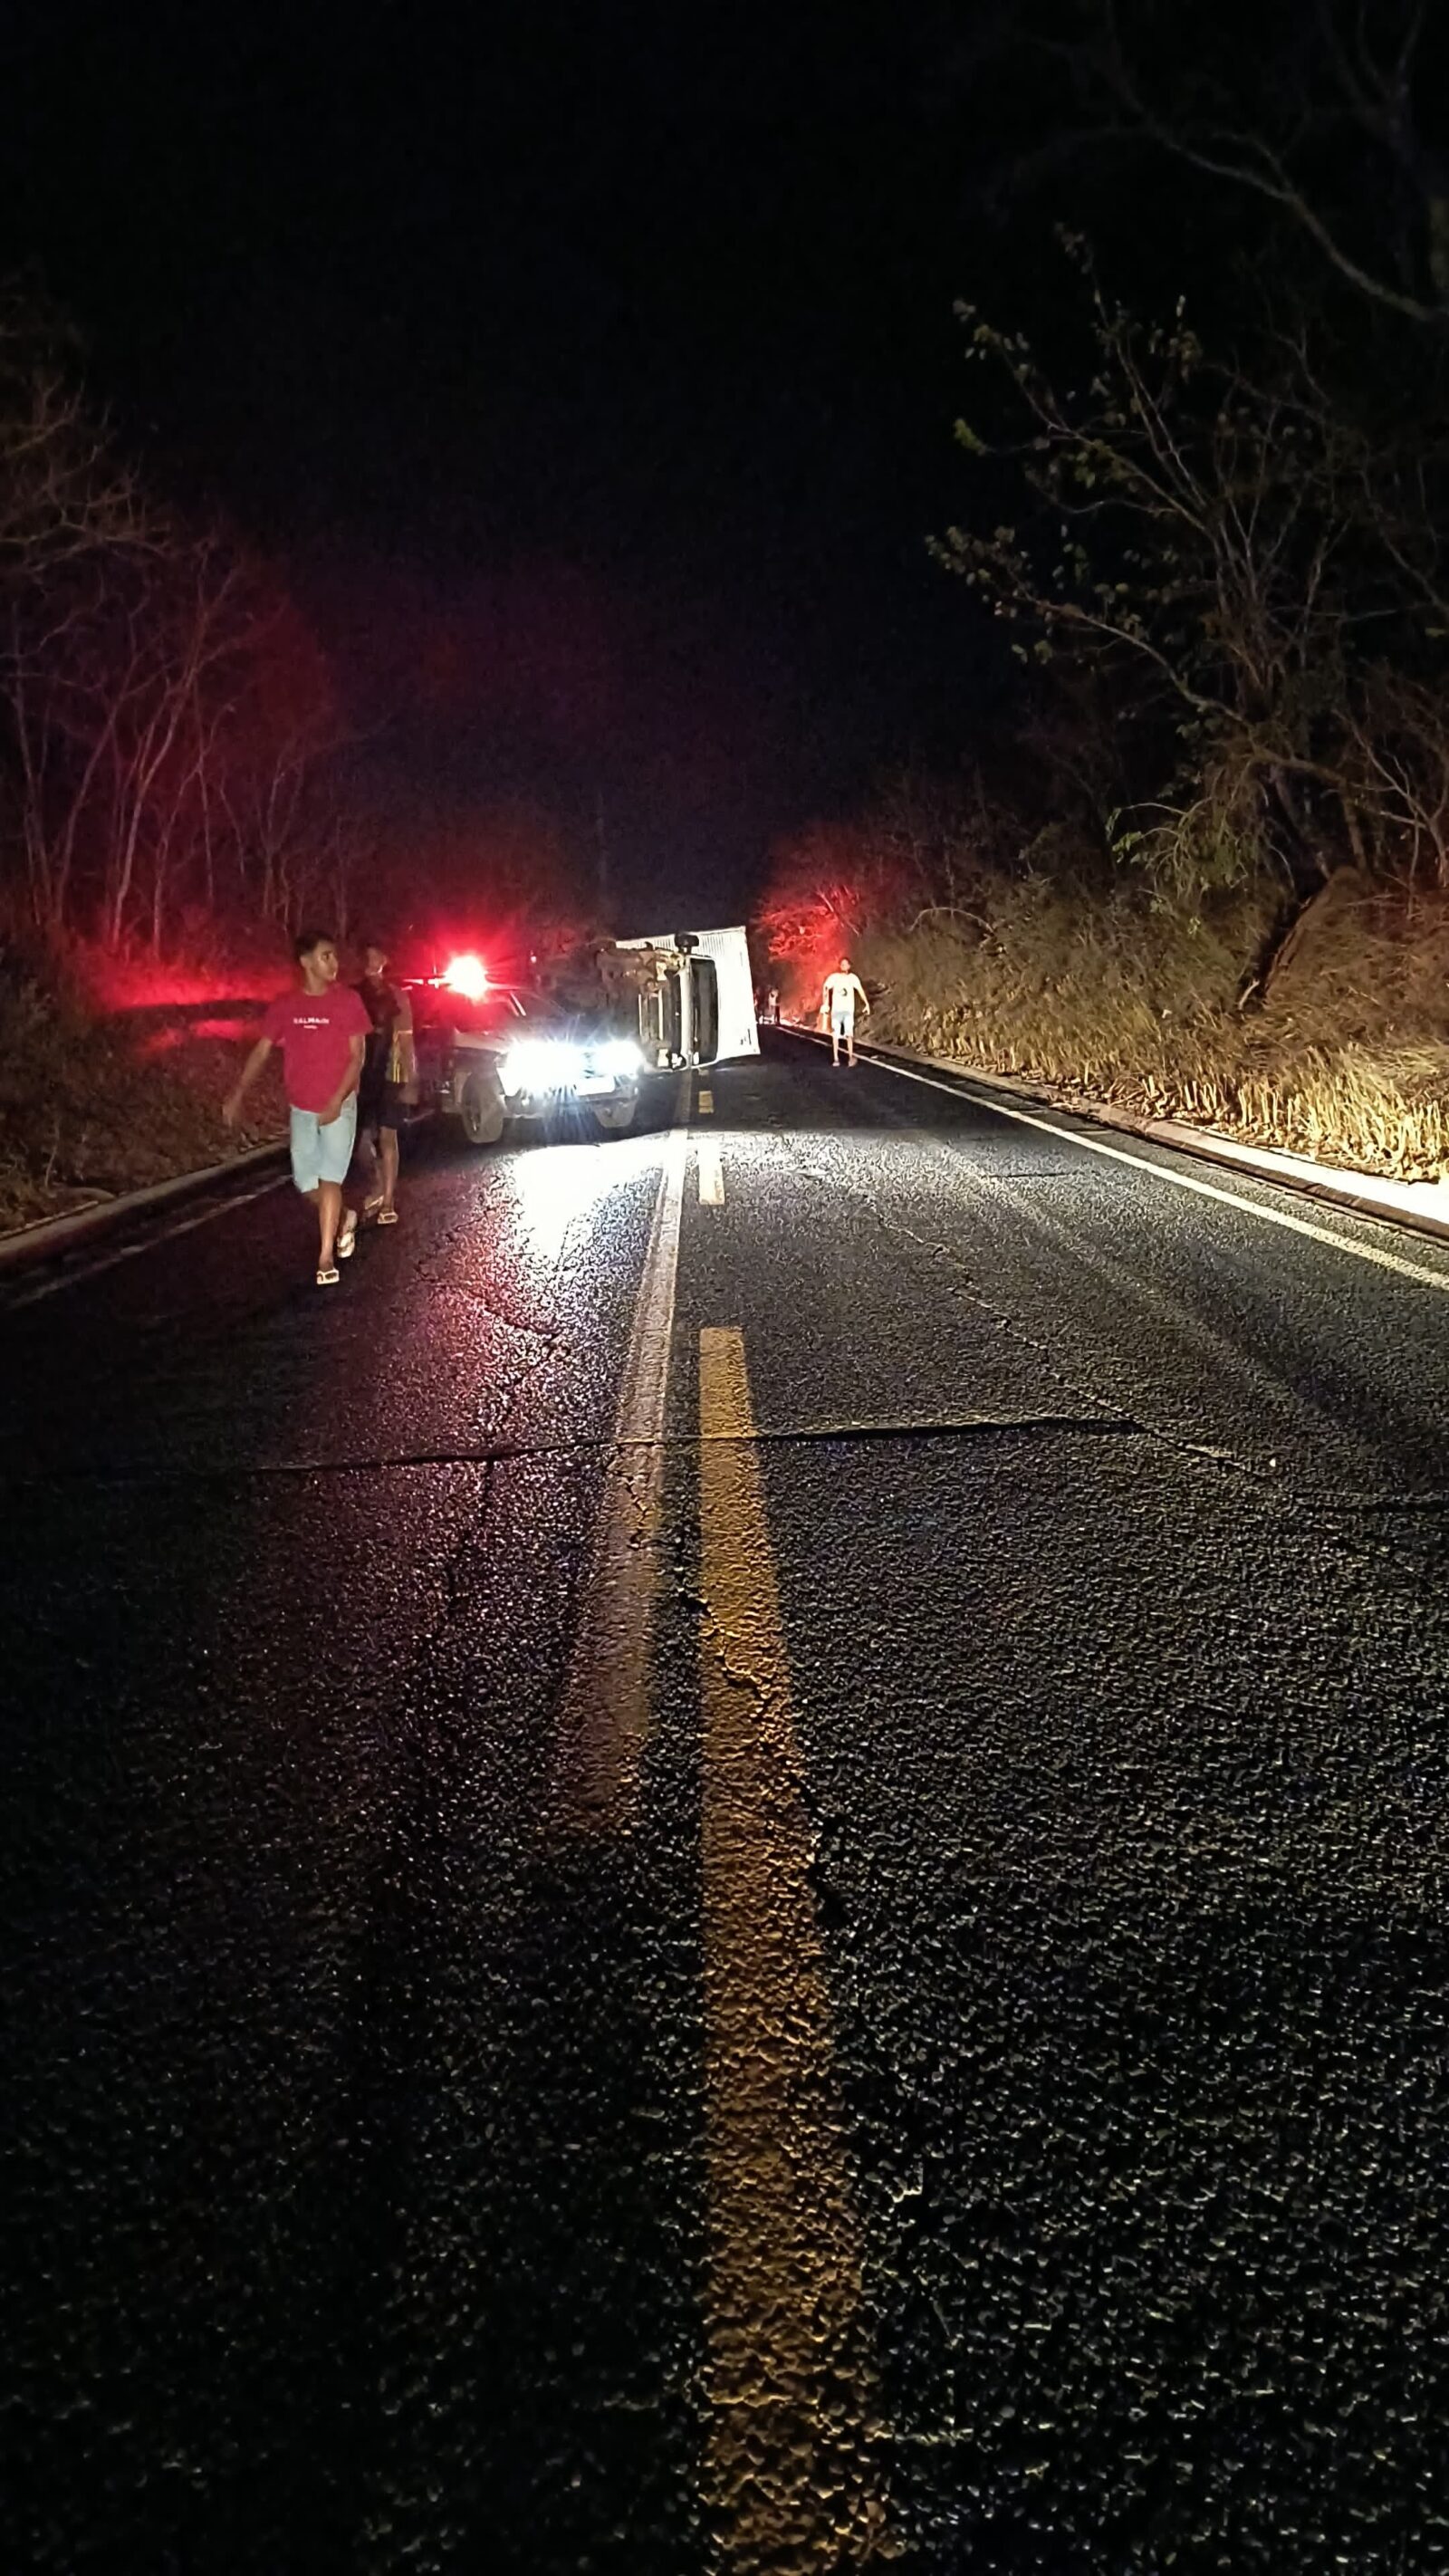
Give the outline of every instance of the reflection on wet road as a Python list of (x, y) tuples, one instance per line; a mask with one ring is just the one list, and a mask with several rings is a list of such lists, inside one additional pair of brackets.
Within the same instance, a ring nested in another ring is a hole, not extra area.
[(34, 1297), (0, 1296), (7, 1769), (7, 2565), (51, 2571), (613, 2571), (626, 2576), (902, 2567), (918, 2576), (1421, 2570), (1449, 2563), (1445, 1970), (1449, 1258), (1370, 1223), (1313, 1210), (1145, 1149), (1084, 1150), (1069, 1121), (1035, 1125), (780, 1041), (764, 1065), (717, 1068), (632, 1137), (486, 1153), (415, 1139), (397, 1231), (367, 1240), (334, 1299), (307, 1291), (305, 1224), (285, 1191), (247, 1198)]

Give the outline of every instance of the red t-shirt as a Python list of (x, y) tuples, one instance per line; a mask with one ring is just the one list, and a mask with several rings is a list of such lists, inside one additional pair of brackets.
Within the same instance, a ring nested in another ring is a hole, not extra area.
[(269, 1007), (262, 1025), (262, 1035), (283, 1049), (286, 1092), (290, 1106), (315, 1113), (330, 1104), (348, 1072), (351, 1038), (367, 1036), (372, 1025), (367, 1010), (355, 989), (338, 984), (315, 996), (299, 989), (280, 997)]

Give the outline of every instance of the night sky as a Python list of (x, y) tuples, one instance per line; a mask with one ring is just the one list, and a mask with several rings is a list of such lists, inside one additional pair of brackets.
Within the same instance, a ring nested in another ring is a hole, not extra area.
[(457, 10), (312, 0), (226, 10), (53, 1), (24, 13), (6, 110), (0, 246), (11, 266), (31, 260), (84, 330), (92, 379), (167, 490), (220, 505), (282, 561), (338, 659), (353, 716), (376, 737), (380, 791), (423, 813), (528, 798), (584, 831), (601, 807), (620, 900), (630, 909), (696, 894), (716, 914), (746, 898), (772, 833), (859, 796), (889, 763), (952, 758), (967, 741), (990, 662), (961, 595), (928, 561), (924, 539), (960, 502), (950, 422), (962, 399), (955, 295), (979, 291), (992, 256), (976, 186), (981, 148), (948, 14), (903, 8), (532, 4)]
[[(980, 399), (953, 304), (961, 297), (1041, 342), (1079, 329), (1054, 224), (1089, 233), (1109, 289), (1158, 314), (1186, 293), (1195, 322), (1230, 342), (1244, 314), (1294, 293), (1258, 197), (1194, 178), (1103, 110), (1040, 38), (1082, 21), (1071, 0), (727, 0), (497, 0), (468, 10), (392, 0), (258, 0), (222, 11), (187, 0), (26, 0), (10, 13), (0, 145), (0, 265), (33, 269), (81, 326), (92, 382), (164, 493), (225, 514), (281, 565), (329, 650), (393, 846), (457, 847), (489, 810), (540, 811), (587, 853), (601, 823), (622, 927), (680, 903), (697, 917), (734, 914), (759, 882), (770, 839), (813, 816), (856, 809), (882, 773), (907, 763), (942, 773), (968, 758), (1011, 685), (995, 632), (927, 555), (927, 533), (994, 502), (952, 443), (952, 420)], [(1132, 38), (1150, 87), (1182, 104), (1210, 77), (1309, 142), (1311, 172), (1354, 239), (1371, 235), (1387, 182), (1352, 122), (1312, 123), (1323, 103), (1323, 31), (1305, 0), (1138, 0)], [(1448, 153), (1449, 10), (1430, 14), (1419, 109)]]

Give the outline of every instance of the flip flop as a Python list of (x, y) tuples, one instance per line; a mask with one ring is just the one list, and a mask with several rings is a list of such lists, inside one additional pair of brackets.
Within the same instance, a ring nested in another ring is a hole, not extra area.
[(340, 1283), (340, 1271), (335, 1265), (328, 1268), (319, 1268), (316, 1273), (316, 1284), (318, 1288), (329, 1287)]
[(388, 1209), (384, 1208), (379, 1211), (376, 1220), (377, 1226), (389, 1226), (396, 1225), (399, 1221), (397, 1209)]
[(337, 1260), (345, 1260), (351, 1257), (355, 1249), (358, 1223), (356, 1212), (349, 1210), (344, 1218), (336, 1246)]

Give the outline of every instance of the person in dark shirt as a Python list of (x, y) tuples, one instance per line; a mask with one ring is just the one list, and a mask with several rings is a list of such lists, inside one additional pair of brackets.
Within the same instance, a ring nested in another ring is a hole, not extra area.
[(372, 1153), (375, 1181), (363, 1211), (383, 1227), (397, 1223), (396, 1193), (400, 1161), (399, 1131), (416, 1091), (413, 1024), (409, 996), (387, 980), (388, 950), (379, 940), (363, 943), (363, 975), (357, 989), (370, 1022), (360, 1090), (359, 1127)]

